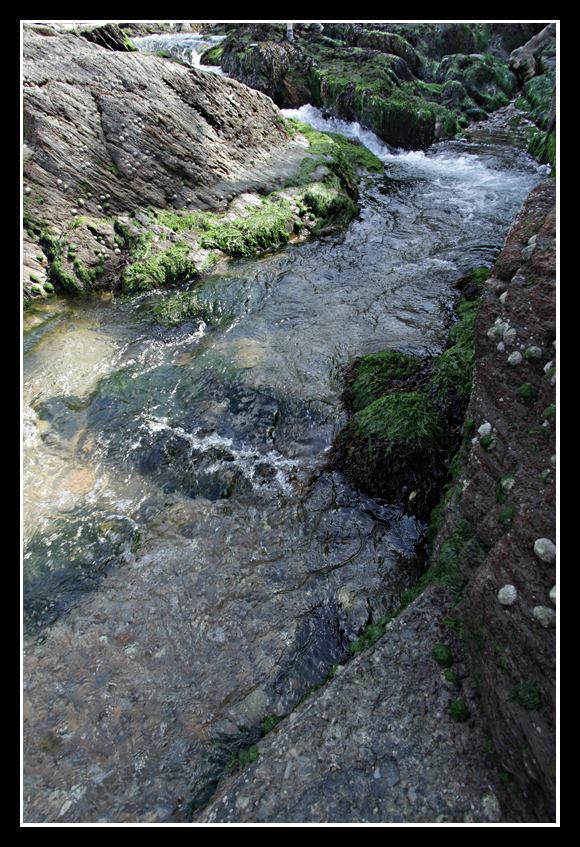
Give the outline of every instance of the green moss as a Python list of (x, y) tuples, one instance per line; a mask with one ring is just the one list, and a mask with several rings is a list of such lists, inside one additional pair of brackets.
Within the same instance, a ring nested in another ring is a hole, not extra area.
[(82, 283), (84, 288), (91, 288), (95, 285), (97, 273), (95, 269), (89, 269), (85, 268), (80, 259), (76, 258), (73, 261), (73, 266), (77, 277)]
[(56, 258), (51, 264), (49, 268), (49, 273), (51, 277), (67, 290), (73, 292), (80, 292), (83, 290), (83, 286), (76, 276), (63, 268), (61, 258)]
[(510, 529), (513, 524), (514, 516), (514, 506), (509, 504), (498, 516), (498, 520), (506, 529)]
[(448, 667), (443, 673), (445, 679), (450, 683), (456, 688), (459, 688), (461, 683), (459, 677), (451, 670)]
[(554, 405), (549, 405), (544, 412), (544, 417), (548, 420), (550, 421), (555, 420), (556, 416), (556, 406)]
[(438, 641), (432, 648), (432, 656), (435, 661), (443, 667), (448, 668), (454, 663), (453, 655), (450, 648)]
[(512, 690), (509, 696), (509, 701), (517, 703), (530, 711), (537, 711), (542, 707), (543, 703), (540, 689), (536, 684), (523, 682), (516, 685)]
[(493, 434), (487, 433), (481, 437), (479, 442), (481, 446), (484, 450), (488, 450), (494, 440)]
[(194, 262), (187, 258), (189, 247), (184, 243), (179, 243), (172, 247), (158, 253), (146, 261), (138, 261), (124, 270), (122, 276), (123, 289), (128, 292), (145, 291), (161, 287), (178, 285), (194, 278), (197, 274)]
[(263, 730), (265, 736), (276, 727), (283, 719), (283, 717), (274, 715), (270, 715), (264, 720), (263, 725)]
[(201, 247), (209, 249), (216, 248), (231, 256), (247, 256), (281, 243), (287, 243), (289, 239), (289, 223), (292, 218), (292, 211), (289, 202), (286, 198), (281, 197), (274, 200), (263, 199), (261, 207), (254, 210), (244, 218), (238, 219), (231, 223), (217, 223), (208, 226), (207, 234), (201, 239)]
[[(429, 386), (429, 392), (437, 402), (445, 406), (453, 395), (459, 398), (466, 403), (471, 394), (474, 363), (474, 326), (479, 300), (462, 302), (458, 307), (458, 320), (451, 328), (449, 332), (449, 340), (454, 344), (438, 357), (433, 367), (433, 374)], [(488, 274), (490, 270), (484, 269)]]
[(418, 358), (395, 351), (388, 350), (360, 357), (356, 361), (354, 367), (356, 377), (352, 385), (353, 401), (352, 406), (354, 411), (360, 411), (392, 388), (394, 383), (404, 380), (417, 371), (421, 364)]
[(222, 40), (219, 44), (204, 51), (200, 58), (200, 65), (220, 66), (221, 62), (221, 58), (224, 46), (224, 42)]
[(312, 210), (319, 220), (313, 229), (313, 234), (317, 235), (322, 229), (332, 225), (338, 225), (345, 227), (358, 215), (357, 207), (350, 197), (337, 188), (329, 186), (324, 182), (315, 182), (307, 188), (302, 196), (302, 200), (306, 207)]
[(447, 431), (435, 406), (426, 396), (418, 393), (397, 393), (381, 397), (362, 410), (355, 418), (353, 424), (355, 430), (360, 437), (376, 436), (386, 445), (388, 454), (396, 447), (408, 446), (418, 448), (428, 445), (442, 449), (447, 441)]
[(389, 612), (375, 623), (368, 625), (359, 640), (349, 643), (349, 649), (353, 655), (362, 652), (370, 647), (380, 639), (384, 635), (387, 624), (396, 616), (396, 612)]
[(496, 485), (496, 502), (502, 504), (506, 501), (512, 486), (514, 478), (513, 474), (509, 472), (503, 476)]
[(463, 722), (469, 719), (470, 713), (466, 701), (462, 699), (457, 699), (455, 700), (451, 700), (449, 704), (449, 711), (451, 716), (458, 722)]
[(527, 400), (532, 400), (536, 398), (538, 393), (532, 384), (528, 383), (524, 383), (519, 389), (518, 392), (519, 396)]

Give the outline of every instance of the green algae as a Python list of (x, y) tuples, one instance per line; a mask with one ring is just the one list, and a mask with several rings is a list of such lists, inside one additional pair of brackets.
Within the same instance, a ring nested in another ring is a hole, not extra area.
[(452, 652), (449, 647), (439, 642), (438, 642), (433, 646), (431, 655), (434, 660), (443, 667), (448, 668), (452, 665), (454, 660)]
[(470, 716), (470, 712), (465, 700), (461, 699), (450, 700), (449, 707), (450, 715), (458, 722), (464, 722), (468, 720)]
[(123, 271), (122, 278), (123, 290), (127, 292), (146, 291), (168, 286), (174, 286), (195, 278), (197, 274), (194, 262), (188, 259), (189, 246), (185, 243), (179, 243), (174, 246), (158, 253), (146, 261), (137, 261)]
[(420, 360), (416, 357), (392, 350), (387, 350), (357, 358), (355, 365), (356, 377), (352, 385), (353, 400), (352, 405), (354, 411), (360, 411), (391, 389), (394, 382), (403, 381), (417, 372), (421, 364)]
[(433, 403), (424, 395), (416, 392), (408, 393), (401, 392), (381, 397), (371, 403), (358, 414), (354, 421), (354, 429), (359, 437), (377, 436), (387, 447), (388, 454), (395, 447), (407, 446), (417, 448), (428, 444), (433, 447), (442, 448), (447, 444), (447, 433), (440, 415)]
[(275, 199), (264, 199), (260, 207), (254, 209), (246, 216), (229, 223), (217, 223), (208, 226), (207, 234), (200, 240), (201, 247), (208, 249), (218, 249), (230, 256), (239, 257), (251, 255), (275, 245), (288, 243), (290, 233), (293, 229), (292, 221), (293, 215), (289, 201), (284, 197), (275, 196)]
[(544, 705), (539, 687), (533, 683), (523, 682), (517, 684), (510, 693), (509, 697), (509, 701), (517, 703), (529, 711), (537, 711)]

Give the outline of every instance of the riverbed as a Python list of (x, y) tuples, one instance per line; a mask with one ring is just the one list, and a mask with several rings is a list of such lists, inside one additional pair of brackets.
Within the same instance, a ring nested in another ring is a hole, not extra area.
[(401, 593), (419, 579), (425, 566), (424, 526), (385, 503), (358, 494), (337, 474), (324, 470), (327, 453), (345, 418), (340, 399), (344, 369), (355, 356), (388, 348), (418, 354), (441, 350), (451, 320), (455, 280), (474, 266), (493, 265), (517, 209), (547, 171), (527, 157), (518, 138), (489, 132), (435, 145), (426, 152), (394, 151), (358, 126), (328, 121), (309, 106), (295, 114), (319, 128), (342, 131), (370, 147), (384, 161), (385, 173), (361, 186), (361, 214), (345, 232), (234, 261), (203, 285), (222, 318), (216, 325), (160, 322), (158, 306), (177, 292), (158, 291), (132, 296), (109, 292), (55, 298), (24, 318), (23, 450), (24, 606), (24, 820), (40, 822), (182, 821), (207, 772), (216, 741), (240, 736), (240, 727), (256, 727), (269, 715), (285, 716), (334, 663), (349, 661), (348, 645), (370, 621), (396, 606)]

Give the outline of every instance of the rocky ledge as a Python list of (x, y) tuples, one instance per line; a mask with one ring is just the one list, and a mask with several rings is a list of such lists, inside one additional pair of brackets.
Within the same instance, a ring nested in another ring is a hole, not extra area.
[(269, 97), (233, 80), (155, 57), (122, 50), (123, 34), (110, 25), (85, 32), (58, 32), (49, 26), (25, 27), (23, 39), (24, 123), (24, 247), (23, 280), (25, 302), (52, 295), (60, 287), (74, 292), (119, 285), (131, 291), (178, 283), (197, 277), (225, 256), (252, 253), (331, 227), (344, 226), (356, 213), (358, 167), (383, 170), (379, 162), (356, 146), (288, 124)]

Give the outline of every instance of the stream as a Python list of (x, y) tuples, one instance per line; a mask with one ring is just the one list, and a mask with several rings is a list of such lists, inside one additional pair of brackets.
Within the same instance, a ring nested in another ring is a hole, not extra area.
[(322, 681), (333, 663), (349, 660), (348, 645), (370, 621), (396, 606), (401, 593), (419, 580), (425, 565), (424, 526), (385, 503), (358, 494), (338, 474), (324, 471), (325, 457), (345, 418), (340, 399), (343, 369), (355, 356), (388, 348), (414, 353), (440, 350), (445, 341), (456, 279), (476, 265), (491, 265), (500, 252), (513, 217), (531, 189), (547, 175), (510, 136), (485, 132), (438, 144), (426, 152), (396, 152), (356, 124), (327, 121), (309, 105), (293, 113), (316, 126), (343, 132), (369, 146), (384, 161), (385, 173), (361, 189), (361, 214), (344, 233), (281, 248), (253, 259), (233, 260), (205, 285), (214, 288), (223, 318), (217, 326), (162, 326), (153, 309), (176, 291), (158, 291), (132, 296), (111, 292), (59, 297), (24, 317), (23, 432), (24, 821), (44, 822), (187, 821), (192, 799), (207, 775), (216, 741), (239, 738), (241, 727), (255, 727), (269, 715), (286, 715), (310, 687)]

